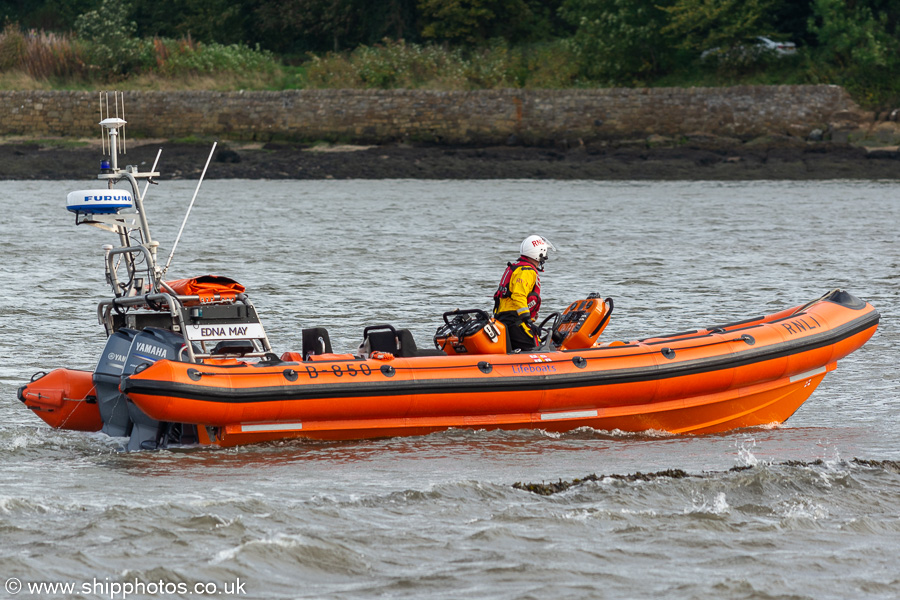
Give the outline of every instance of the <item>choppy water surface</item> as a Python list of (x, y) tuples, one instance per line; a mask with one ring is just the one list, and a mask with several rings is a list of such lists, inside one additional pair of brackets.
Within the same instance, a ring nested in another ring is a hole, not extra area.
[[(584, 430), (561, 436), (532, 432), (453, 431), (423, 437), (343, 443), (290, 442), (231, 449), (194, 449), (125, 454), (117, 439), (50, 430), (15, 399), (15, 389), (35, 372), (61, 366), (92, 368), (104, 343), (94, 306), (104, 294), (101, 244), (114, 242), (107, 233), (74, 225), (64, 209), (65, 194), (86, 182), (2, 182), (0, 221), (0, 570), (4, 598), (23, 586), (16, 598), (51, 596), (31, 591), (35, 582), (73, 583), (76, 591), (57, 597), (443, 598), (896, 598), (900, 593), (900, 435), (897, 428), (900, 270), (900, 185), (874, 182), (673, 183), (336, 181), (294, 182), (209, 181), (203, 186), (169, 276), (177, 277), (212, 273), (232, 276), (247, 286), (278, 352), (299, 348), (302, 326), (328, 326), (337, 352), (357, 346), (364, 325), (386, 322), (411, 328), (426, 347), (443, 310), (487, 307), (497, 280), (523, 237), (537, 231), (559, 246), (543, 278), (546, 312), (593, 291), (616, 298), (616, 310), (605, 339), (631, 339), (746, 318), (805, 302), (839, 286), (871, 302), (882, 312), (882, 326), (866, 347), (844, 360), (786, 425), (697, 438)], [(164, 182), (148, 199), (152, 227), (166, 257), (193, 189), (191, 182)], [(583, 477), (593, 472), (600, 478), (547, 498), (514, 488), (511, 484)], [(632, 480), (606, 476), (671, 469), (691, 475)]]

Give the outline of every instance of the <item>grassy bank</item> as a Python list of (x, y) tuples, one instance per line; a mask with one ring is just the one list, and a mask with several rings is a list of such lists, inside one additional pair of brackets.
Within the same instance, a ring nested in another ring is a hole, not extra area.
[[(88, 44), (73, 35), (42, 32), (24, 32), (9, 24), (0, 35), (0, 90), (88, 90), (114, 88), (122, 90), (166, 90), (195, 89), (220, 91), (346, 88), (465, 90), (505, 88), (548, 89), (606, 87), (610, 84), (587, 76), (576, 47), (567, 40), (511, 46), (501, 41), (471, 50), (435, 44), (419, 44), (389, 41), (344, 52), (309, 55), (295, 64), (286, 64), (271, 52), (239, 45), (205, 44), (186, 38), (119, 39)], [(802, 47), (795, 54), (787, 56), (761, 52), (724, 59), (683, 59), (665, 74), (630, 80), (630, 87), (756, 85), (833, 83), (844, 85), (861, 105), (872, 108), (900, 106), (900, 91), (867, 86), (820, 61)]]
[[(564, 40), (512, 47), (502, 42), (471, 50), (432, 44), (416, 44), (387, 40), (382, 43), (345, 52), (309, 56), (298, 64), (286, 65), (269, 52), (237, 45), (203, 44), (188, 39), (165, 39), (137, 40), (117, 62), (101, 60), (103, 52), (81, 42), (75, 36), (38, 32), (24, 34), (8, 26), (0, 35), (0, 89), (93, 89), (113, 83), (120, 89), (198, 89), (221, 90), (244, 89), (258, 90), (351, 88), (464, 90), (507, 88), (554, 89), (604, 86), (580, 72), (576, 50)], [(745, 83), (797, 84), (810, 82), (805, 72), (806, 61), (802, 55), (782, 58), (762, 55), (739, 64), (702, 61), (667, 76), (633, 82), (645, 86), (731, 85)]]

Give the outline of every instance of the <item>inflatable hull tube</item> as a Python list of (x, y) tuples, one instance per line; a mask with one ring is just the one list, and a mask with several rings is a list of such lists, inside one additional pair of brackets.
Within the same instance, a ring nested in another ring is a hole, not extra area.
[(121, 390), (145, 413), (155, 420), (195, 424), (208, 431), (210, 442), (225, 445), (293, 437), (339, 440), (402, 435), (418, 435), (449, 428), (506, 429), (533, 428), (561, 432), (585, 426), (603, 430), (643, 431), (650, 430), (698, 434), (785, 422), (841, 359), (861, 346), (875, 333), (880, 316), (869, 304), (826, 300), (756, 319), (673, 335), (576, 350), (512, 354), (428, 356), (379, 360), (348, 359), (328, 361), (223, 366), (190, 364), (164, 360), (123, 379)]
[(30, 383), (19, 388), (17, 396), (27, 407), (53, 428), (92, 432), (101, 431), (102, 422), (97, 402), (95, 389), (90, 371), (66, 369), (55, 369), (49, 373), (34, 377)]

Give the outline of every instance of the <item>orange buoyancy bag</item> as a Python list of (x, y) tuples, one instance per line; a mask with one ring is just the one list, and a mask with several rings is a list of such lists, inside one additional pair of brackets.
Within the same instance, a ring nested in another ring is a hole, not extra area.
[(181, 279), (165, 283), (179, 295), (195, 295), (200, 297), (200, 303), (214, 300), (216, 295), (223, 299), (234, 299), (237, 295), (245, 291), (245, 287), (236, 281), (227, 277), (211, 275), (205, 275), (200, 277)]
[(602, 299), (593, 293), (586, 299), (574, 302), (566, 308), (562, 315), (554, 336), (557, 341), (560, 350), (584, 349), (592, 347), (608, 323), (614, 306), (612, 298)]

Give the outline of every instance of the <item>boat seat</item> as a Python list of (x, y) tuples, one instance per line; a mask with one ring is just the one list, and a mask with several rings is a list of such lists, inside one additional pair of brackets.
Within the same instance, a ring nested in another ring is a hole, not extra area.
[(409, 329), (396, 329), (390, 325), (378, 325), (364, 328), (364, 340), (360, 351), (367, 354), (375, 351), (388, 352), (399, 357), (434, 356), (439, 356), (447, 354), (441, 350), (433, 349), (419, 349)]
[(399, 352), (399, 356), (404, 357), (427, 356), (443, 356), (447, 354), (444, 351), (439, 349), (419, 349), (415, 341), (411, 332), (407, 329), (399, 329), (397, 333), (400, 348)]
[(242, 356), (255, 351), (254, 343), (250, 340), (224, 340), (218, 342), (211, 352), (214, 355), (235, 355)]
[(390, 325), (367, 327), (364, 331), (364, 340), (361, 348), (365, 354), (370, 354), (373, 352), (387, 352), (398, 356), (398, 344), (396, 330)]
[(333, 351), (329, 335), (326, 329), (321, 327), (303, 329), (301, 333), (301, 346), (303, 359), (307, 361), (310, 355), (331, 354)]

